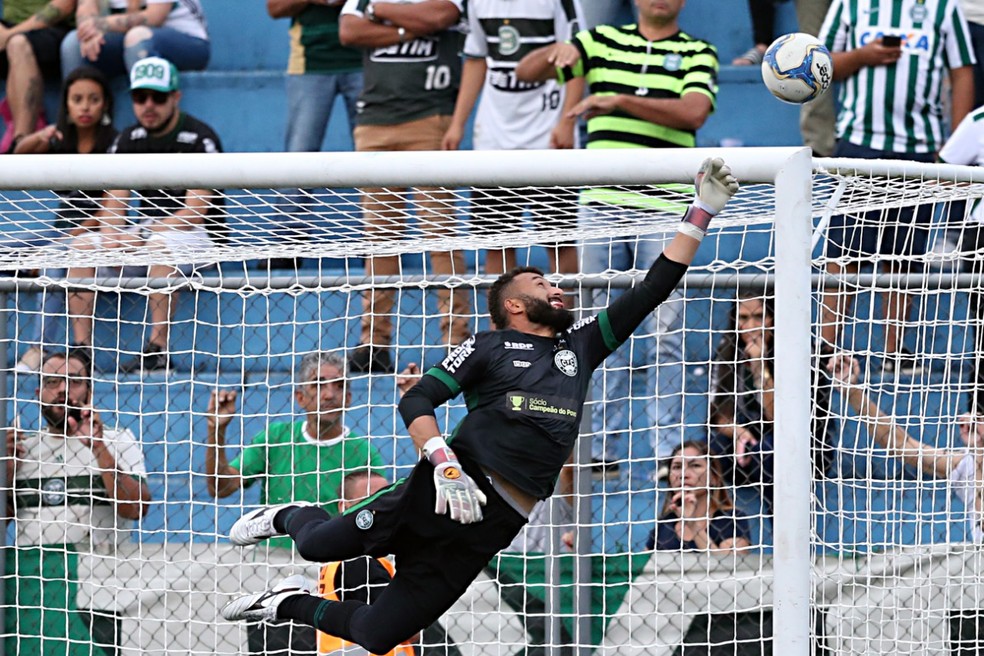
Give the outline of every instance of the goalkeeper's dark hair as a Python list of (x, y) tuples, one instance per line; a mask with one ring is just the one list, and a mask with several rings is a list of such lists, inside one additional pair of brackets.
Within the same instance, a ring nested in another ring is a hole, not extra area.
[(525, 273), (532, 273), (539, 276), (545, 276), (544, 272), (536, 267), (528, 266), (514, 268), (510, 271), (499, 276), (490, 288), (487, 297), (487, 303), (491, 319), (495, 328), (500, 330), (507, 327), (508, 319), (504, 306), (504, 302), (509, 287), (516, 277)]

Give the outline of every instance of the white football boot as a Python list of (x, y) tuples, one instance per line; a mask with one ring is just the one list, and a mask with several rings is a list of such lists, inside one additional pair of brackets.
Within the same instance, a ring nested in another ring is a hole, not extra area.
[(223, 618), (229, 621), (265, 621), (272, 622), (277, 620), (277, 610), (280, 604), (289, 597), (298, 594), (311, 594), (313, 586), (309, 579), (302, 575), (293, 575), (286, 578), (270, 590), (243, 596), (233, 600), (224, 606), (220, 611)]

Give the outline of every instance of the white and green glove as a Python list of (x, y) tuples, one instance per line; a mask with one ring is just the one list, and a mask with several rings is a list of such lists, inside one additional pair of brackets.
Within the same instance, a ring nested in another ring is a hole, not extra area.
[(730, 169), (721, 158), (708, 158), (703, 161), (695, 178), (695, 198), (682, 220), (678, 230), (683, 233), (698, 240), (703, 239), (712, 218), (723, 209), (729, 200), (737, 193), (739, 186)]
[(480, 522), (483, 518), (482, 506), (487, 502), (486, 496), (471, 477), (464, 472), (455, 454), (442, 437), (433, 437), (423, 446), (423, 452), (434, 468), (434, 481), (436, 492), (435, 514), (448, 514), (452, 520), (465, 524)]

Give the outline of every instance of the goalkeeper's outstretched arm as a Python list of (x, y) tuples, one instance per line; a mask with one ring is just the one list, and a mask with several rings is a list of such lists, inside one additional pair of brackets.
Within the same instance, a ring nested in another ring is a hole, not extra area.
[(712, 218), (723, 209), (728, 201), (738, 191), (738, 183), (725, 163), (719, 158), (708, 158), (703, 162), (695, 179), (695, 198), (680, 223), (677, 233), (651, 268), (642, 282), (621, 295), (608, 307), (607, 314), (614, 335), (619, 342), (626, 340), (648, 315), (672, 293), (679, 283), (693, 259)]

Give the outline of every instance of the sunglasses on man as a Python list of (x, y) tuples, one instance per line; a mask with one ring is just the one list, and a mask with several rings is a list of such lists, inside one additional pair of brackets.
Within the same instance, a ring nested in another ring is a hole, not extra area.
[(149, 98), (155, 105), (162, 105), (166, 103), (170, 97), (170, 93), (153, 90), (142, 89), (138, 89), (130, 92), (133, 103), (139, 105), (143, 105)]

